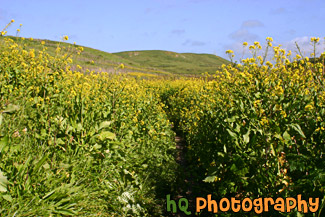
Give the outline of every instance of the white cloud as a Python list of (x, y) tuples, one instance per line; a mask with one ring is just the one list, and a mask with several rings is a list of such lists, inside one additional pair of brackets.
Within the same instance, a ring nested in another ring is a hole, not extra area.
[(288, 29), (290, 30), (286, 30), (284, 33), (291, 35), (292, 35), (296, 34), (296, 31), (292, 29)]
[[(234, 59), (238, 61), (238, 63), (240, 59), (243, 59), (252, 57), (252, 54), (248, 48), (248, 46), (244, 47), (242, 42), (234, 42), (230, 44), (224, 46), (224, 51), (229, 50), (229, 49), (234, 51), (235, 57)], [(261, 49), (263, 50), (258, 51), (258, 55), (263, 56), (264, 56), (265, 52), (265, 47), (267, 47), (263, 44), (261, 44), (263, 48)], [(268, 56), (272, 55), (273, 54), (272, 51), (268, 51)], [(229, 58), (228, 57), (225, 53), (224, 56), (225, 58)]]
[(245, 28), (250, 28), (259, 27), (263, 27), (264, 25), (263, 23), (257, 20), (248, 20), (244, 22), (243, 21), (242, 27)]
[[(310, 54), (314, 52), (313, 47), (310, 40), (312, 36), (304, 36), (302, 37), (298, 37), (286, 42), (279, 43), (276, 41), (272, 42), (273, 46), (277, 46), (281, 43), (281, 48), (285, 49), (287, 52), (291, 49), (293, 56), (300, 53), (299, 52), (295, 43), (296, 41), (304, 57), (308, 56), (310, 58)], [(238, 61), (241, 59), (245, 58), (252, 57), (252, 55), (249, 50), (248, 47), (244, 48), (241, 42), (236, 41), (230, 44), (223, 46), (223, 50), (225, 51), (230, 49), (234, 51), (235, 57), (234, 59)], [(324, 38), (321, 38), (319, 42), (316, 46), (316, 57), (320, 56), (321, 53), (325, 52), (325, 42)], [(267, 60), (271, 60), (274, 54), (273, 49), (269, 49), (268, 52), (267, 56)], [(266, 44), (261, 44), (263, 48), (257, 55), (264, 56), (265, 52)], [(221, 56), (227, 59), (228, 59), (228, 57), (224, 52)]]
[(229, 35), (230, 38), (235, 40), (238, 41), (242, 42), (247, 41), (253, 41), (259, 38), (258, 37), (257, 35), (250, 32), (246, 29), (240, 29), (234, 32)]
[(270, 12), (272, 15), (277, 15), (287, 13), (287, 10), (286, 9), (281, 7), (281, 8), (272, 9)]
[(185, 30), (183, 29), (175, 29), (171, 31), (172, 34), (177, 35), (181, 35), (185, 33)]
[[(286, 50), (290, 50), (294, 53), (298, 53), (298, 49), (296, 45), (296, 43), (297, 43), (300, 49), (300, 50), (304, 56), (310, 56), (310, 54), (314, 52), (314, 48), (310, 40), (312, 36), (305, 36), (301, 37), (298, 37), (291, 40), (283, 43), (283, 48)], [(322, 37), (319, 42), (316, 46), (316, 56), (318, 56), (323, 52), (325, 51), (325, 47), (324, 40)]]
[(234, 40), (237, 42), (241, 43), (245, 41), (250, 42), (251, 42), (255, 41), (259, 39), (258, 35), (255, 34), (249, 31), (251, 30), (248, 29), (259, 27), (263, 27), (264, 25), (263, 23), (258, 20), (247, 20), (242, 23), (241, 28), (229, 34), (229, 38)]
[(190, 3), (198, 3), (212, 1), (210, 0), (189, 0)]
[(192, 46), (202, 46), (206, 45), (206, 43), (202, 41), (197, 41), (193, 40), (195, 41), (188, 39), (181, 45), (185, 46), (189, 46), (187, 45)]

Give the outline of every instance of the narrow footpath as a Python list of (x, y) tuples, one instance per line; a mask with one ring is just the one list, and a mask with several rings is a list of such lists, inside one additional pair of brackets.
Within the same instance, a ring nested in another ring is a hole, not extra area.
[[(191, 177), (191, 173), (189, 168), (188, 167), (188, 163), (186, 160), (186, 143), (184, 139), (180, 136), (178, 134), (175, 138), (177, 152), (176, 153), (176, 162), (178, 163), (179, 167), (179, 171), (177, 183), (178, 183), (177, 195), (174, 195), (174, 199), (177, 203), (180, 198), (185, 198), (188, 200), (189, 206), (187, 210), (191, 212), (193, 214), (195, 211), (193, 194), (192, 195), (193, 180)], [(179, 209), (177, 213), (169, 213), (169, 216), (180, 217), (189, 216), (185, 214), (181, 211)]]

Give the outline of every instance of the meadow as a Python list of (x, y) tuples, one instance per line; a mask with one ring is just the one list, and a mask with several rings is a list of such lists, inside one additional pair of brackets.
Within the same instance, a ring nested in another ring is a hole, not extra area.
[[(257, 42), (249, 46), (245, 43), (252, 56), (237, 63), (225, 62), (216, 73), (206, 73), (200, 76), (175, 76), (169, 72), (158, 73), (155, 69), (142, 68), (141, 64), (132, 62), (121, 53), (118, 58), (112, 62), (114, 70), (105, 71), (106, 61), (96, 63), (94, 56), (82, 56), (86, 49), (81, 46), (63, 43), (69, 38), (64, 36), (61, 43), (1, 35), (0, 40), (0, 215), (8, 216), (166, 216), (166, 194), (179, 195), (179, 185), (187, 185), (181, 181), (180, 166), (175, 159), (176, 151), (175, 134), (182, 136), (185, 141), (187, 168), (193, 180), (193, 197), (211, 194), (216, 198), (230, 197), (243, 198), (274, 197), (292, 197), (302, 193), (303, 197), (320, 198), (320, 207), (316, 213), (301, 213), (296, 210), (289, 213), (269, 212), (262, 216), (322, 216), (325, 202), (325, 123), (324, 54), (316, 59), (305, 57), (301, 54), (294, 55), (278, 46), (272, 46), (273, 38), (267, 38), (265, 48), (274, 54), (270, 61), (263, 57), (261, 44)], [(253, 213), (235, 213), (229, 212), (215, 216), (258, 216)], [(319, 38), (311, 38), (311, 44), (316, 48)], [(124, 68), (132, 66), (140, 70), (126, 72)], [(233, 51), (227, 50), (230, 60), (234, 57)], [(197, 216), (205, 216), (210, 214), (202, 213)]]

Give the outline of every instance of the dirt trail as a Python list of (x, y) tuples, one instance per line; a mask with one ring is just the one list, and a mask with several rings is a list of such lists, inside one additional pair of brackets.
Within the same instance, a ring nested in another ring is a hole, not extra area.
[[(188, 211), (191, 211), (191, 213), (194, 213), (194, 206), (193, 208), (194, 203), (194, 199), (192, 194), (193, 180), (191, 177), (191, 172), (189, 168), (188, 167), (188, 163), (185, 158), (186, 154), (186, 144), (183, 138), (182, 137), (177, 135), (175, 138), (177, 154), (176, 157), (176, 161), (179, 165), (180, 167), (179, 172), (178, 183), (179, 183), (177, 191), (179, 192), (178, 195), (175, 195), (174, 200), (177, 201), (181, 198), (185, 198), (188, 199), (189, 205)], [(169, 216), (175, 216), (180, 217), (187, 216), (189, 216), (178, 210), (178, 213), (172, 214)]]

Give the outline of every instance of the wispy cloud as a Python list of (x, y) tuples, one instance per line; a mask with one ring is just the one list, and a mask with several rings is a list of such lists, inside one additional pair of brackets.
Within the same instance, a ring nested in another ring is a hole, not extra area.
[(145, 14), (149, 14), (153, 12), (154, 9), (152, 8), (146, 8), (144, 12)]
[[(298, 53), (298, 50), (296, 44), (297, 43), (301, 51), (304, 56), (310, 56), (310, 54), (314, 52), (314, 48), (312, 44), (311, 45), (311, 40), (310, 40), (312, 36), (304, 36), (302, 37), (297, 37), (289, 41), (283, 43), (283, 48), (286, 50), (290, 50), (296, 53)], [(323, 52), (325, 51), (325, 47), (324, 40), (322, 37), (319, 42), (316, 46), (316, 56), (318, 56)]]
[(191, 44), (191, 46), (202, 46), (206, 45), (206, 43), (201, 41), (192, 41)]
[(244, 21), (242, 25), (242, 28), (252, 28), (259, 27), (263, 27), (264, 25), (261, 21), (257, 20), (246, 20), (248, 21)]
[(253, 41), (258, 39), (258, 35), (254, 34), (250, 32), (246, 29), (240, 29), (236, 31), (230, 34), (229, 33), (229, 38), (233, 39), (234, 40), (243, 42), (244, 41)]
[(171, 31), (171, 34), (175, 35), (179, 35), (177, 36), (184, 34), (185, 32), (185, 30), (183, 29), (175, 29)]
[(144, 32), (142, 35), (146, 37), (154, 37), (158, 34), (157, 33), (156, 31), (151, 31), (153, 32)]
[(264, 27), (264, 25), (261, 21), (257, 20), (247, 20), (242, 23), (241, 28), (233, 32), (228, 35), (229, 38), (236, 41), (236, 42), (240, 42), (242, 43), (244, 41), (251, 42), (258, 39), (259, 38), (258, 35), (255, 34), (251, 32), (250, 31), (251, 28)]
[(206, 43), (202, 41), (199, 41), (187, 39), (182, 45), (185, 46), (202, 46), (206, 45)]
[(195, 3), (208, 2), (213, 0), (187, 0), (191, 3)]
[(281, 7), (280, 8), (272, 9), (270, 12), (270, 14), (275, 15), (283, 14), (287, 13), (287, 10), (285, 8)]
[(291, 35), (292, 35), (296, 34), (296, 30), (292, 29), (288, 29), (290, 30), (286, 30), (285, 33)]
[[(311, 36), (305, 36), (301, 37), (297, 37), (291, 40), (280, 43), (282, 48), (287, 51), (291, 50), (294, 56), (299, 53), (296, 43), (297, 43), (302, 54), (305, 58), (306, 56), (310, 57), (310, 54), (314, 52), (314, 48), (310, 40)], [(223, 46), (223, 50), (227, 50), (229, 49), (234, 51), (235, 56), (235, 60), (239, 61), (240, 59), (244, 58), (251, 57), (251, 55), (247, 47), (244, 47), (241, 42), (236, 41), (236, 42), (231, 43)], [(325, 51), (325, 41), (322, 37), (319, 42), (316, 46), (316, 57), (321, 55), (320, 54)], [(274, 54), (273, 49), (269, 49), (267, 55), (267, 60), (271, 60)], [(258, 55), (264, 56), (266, 44), (261, 44), (263, 48), (259, 53)], [(278, 47), (279, 43), (275, 41), (274, 40), (273, 45)], [(221, 55), (221, 56), (225, 58), (229, 58), (228, 57), (225, 53)]]
[[(235, 57), (235, 58), (239, 60), (239, 58), (243, 58), (244, 52), (244, 48), (242, 44), (243, 43), (238, 42), (234, 42), (230, 44), (228, 44), (223, 46), (223, 49), (224, 51), (229, 50), (229, 49), (234, 51)], [(229, 59), (228, 55), (225, 54), (225, 51), (222, 55), (222, 57), (225, 57), (223, 58)]]

